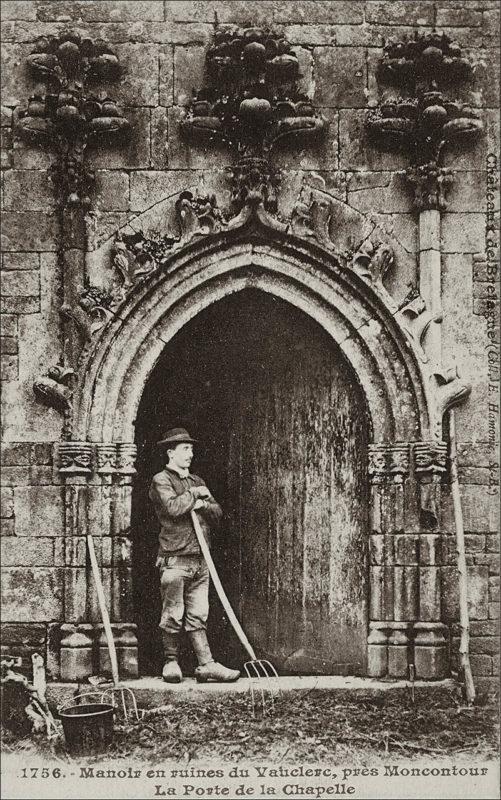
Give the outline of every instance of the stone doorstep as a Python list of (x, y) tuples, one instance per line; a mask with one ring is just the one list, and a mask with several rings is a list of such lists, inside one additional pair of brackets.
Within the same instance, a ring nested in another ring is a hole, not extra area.
[[(121, 682), (119, 688), (130, 688), (134, 693), (139, 707), (149, 709), (169, 704), (212, 697), (234, 695), (243, 695), (250, 692), (250, 679), (242, 678), (233, 683), (197, 683), (194, 678), (186, 678), (179, 684), (167, 684), (159, 677), (144, 677)], [(282, 676), (277, 680), (282, 693), (309, 692), (319, 690), (345, 693), (376, 694), (402, 690), (410, 691), (411, 683), (406, 680), (382, 680), (367, 678), (332, 676)], [(68, 702), (77, 691), (84, 693), (92, 690), (92, 686), (84, 684), (54, 682), (47, 685), (47, 699), (52, 708), (57, 708), (64, 703)], [(419, 700), (423, 700), (423, 694), (434, 693), (438, 690), (455, 695), (459, 690), (459, 685), (451, 678), (437, 681), (424, 681), (416, 680), (414, 684), (415, 691), (419, 691)], [(266, 681), (262, 680), (262, 686), (266, 691)]]

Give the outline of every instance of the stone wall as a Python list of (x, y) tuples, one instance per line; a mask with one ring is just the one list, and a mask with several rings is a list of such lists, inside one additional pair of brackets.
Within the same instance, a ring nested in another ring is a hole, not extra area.
[[(409, 165), (405, 154), (382, 152), (369, 142), (364, 126), (367, 110), (381, 99), (375, 71), (387, 39), (436, 29), (457, 40), (476, 68), (474, 85), (461, 90), (462, 97), (482, 111), (486, 134), (469, 149), (451, 151), (445, 161), (456, 176), (442, 220), (443, 356), (456, 358), (463, 377), (472, 383), (471, 397), (456, 411), (471, 597), (472, 664), (479, 688), (493, 686), (498, 681), (499, 553), (496, 470), (499, 429), (488, 402), (499, 403), (488, 387), (495, 382), (495, 371), (488, 359), (486, 310), (499, 322), (499, 291), (493, 306), (486, 240), (487, 155), (498, 153), (499, 75), (499, 4), (490, 0), (436, 2), (362, 1), (160, 2), (35, 0), (31, 2), (2, 2), (2, 316), (3, 440), (2, 542), (5, 642), (24, 652), (51, 646), (65, 613), (61, 575), (72, 564), (63, 539), (65, 509), (60, 477), (52, 464), (52, 443), (62, 436), (61, 414), (36, 402), (32, 382), (60, 358), (62, 333), (60, 323), (61, 265), (57, 257), (58, 225), (54, 195), (47, 171), (55, 156), (50, 150), (28, 145), (17, 136), (15, 124), (35, 85), (25, 64), (36, 38), (70, 30), (110, 43), (123, 65), (123, 77), (109, 89), (133, 127), (128, 143), (115, 146), (105, 143), (89, 149), (88, 159), (97, 176), (91, 216), (89, 250), (97, 250), (123, 223), (187, 187), (198, 187), (204, 195), (216, 192), (222, 205), (229, 192), (224, 170), (233, 157), (224, 146), (191, 147), (180, 135), (179, 124), (193, 91), (203, 86), (205, 52), (213, 36), (214, 22), (244, 25), (271, 25), (282, 30), (297, 52), (301, 67), (301, 87), (330, 124), (328, 135), (316, 148), (278, 148), (274, 162), (282, 171), (278, 212), (287, 215), (300, 192), (318, 188), (345, 202), (392, 235), (402, 245), (402, 257), (387, 281), (387, 288), (399, 302), (417, 280), (418, 229), (410, 192), (400, 171)], [(453, 516), (448, 502), (443, 521), (447, 550), (443, 575), (447, 590), (443, 592), (444, 620), (451, 623), (458, 617)], [(103, 268), (90, 253), (89, 266), (97, 283)]]

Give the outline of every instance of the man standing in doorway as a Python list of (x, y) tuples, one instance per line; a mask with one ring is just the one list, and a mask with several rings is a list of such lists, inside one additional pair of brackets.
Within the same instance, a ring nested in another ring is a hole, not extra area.
[(208, 597), (209, 573), (195, 533), (190, 513), (194, 511), (198, 514), (205, 539), (210, 547), (210, 530), (221, 522), (221, 508), (202, 479), (188, 472), (193, 456), (193, 445), (195, 441), (184, 428), (172, 428), (157, 444), (167, 451), (167, 466), (153, 477), (149, 493), (161, 526), (157, 564), (160, 570), (160, 587), (162, 602), (160, 626), (165, 660), (162, 675), (165, 682), (178, 683), (183, 677), (178, 662), (178, 643), (183, 624), (198, 661), (195, 676), (198, 682), (214, 681), (230, 682), (238, 679), (240, 673), (214, 661), (207, 639), (206, 629), (209, 607)]

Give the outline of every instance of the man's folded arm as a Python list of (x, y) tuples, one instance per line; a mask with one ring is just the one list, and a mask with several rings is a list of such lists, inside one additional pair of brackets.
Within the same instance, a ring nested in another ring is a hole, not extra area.
[(192, 510), (195, 504), (195, 498), (189, 489), (178, 496), (170, 483), (159, 481), (154, 479), (150, 487), (149, 496), (153, 502), (158, 513), (162, 516), (169, 518), (173, 518), (181, 516)]

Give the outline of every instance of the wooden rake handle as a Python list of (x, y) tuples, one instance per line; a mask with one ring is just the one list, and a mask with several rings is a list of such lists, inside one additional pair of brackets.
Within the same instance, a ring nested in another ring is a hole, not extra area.
[(104, 590), (96, 557), (92, 536), (90, 534), (86, 536), (92, 570), (96, 588), (103, 625), (105, 632), (110, 658), (112, 675), (114, 686), (118, 685), (119, 681), (118, 663), (116, 649), (115, 645), (105, 598)]
[(222, 585), (205, 538), (198, 518), (196, 513), (193, 509), (190, 513), (196, 536), (207, 565), (215, 588), (221, 603), (238, 638), (252, 660), (256, 660), (256, 654), (232, 608), (229, 600)]

